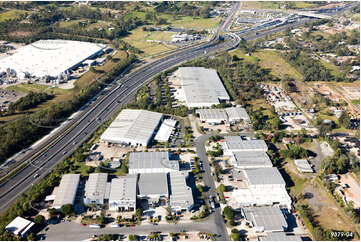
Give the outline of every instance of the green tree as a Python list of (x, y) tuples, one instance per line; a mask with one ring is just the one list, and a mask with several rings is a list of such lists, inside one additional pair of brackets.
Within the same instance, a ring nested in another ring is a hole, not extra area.
[(345, 128), (349, 128), (350, 126), (350, 118), (347, 112), (345, 111), (344, 110), (338, 120), (340, 125)]
[(66, 216), (72, 215), (73, 213), (73, 208), (72, 204), (66, 204), (62, 206), (60, 210), (62, 214), (64, 214)]
[(233, 207), (227, 206), (226, 206), (223, 211), (225, 217), (229, 220), (235, 219), (234, 218), (234, 212), (232, 208)]
[(45, 217), (41, 215), (37, 215), (34, 219), (34, 222), (39, 225), (41, 225), (45, 223)]
[(128, 237), (129, 240), (132, 241), (137, 241), (138, 239), (138, 235), (133, 234), (129, 234)]

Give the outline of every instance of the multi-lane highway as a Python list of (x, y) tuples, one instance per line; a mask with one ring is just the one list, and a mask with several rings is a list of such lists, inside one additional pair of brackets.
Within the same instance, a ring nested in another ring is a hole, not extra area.
[[(234, 48), (238, 43), (239, 39), (234, 37), (230, 37), (223, 42), (217, 42), (219, 32), (223, 29), (219, 28), (216, 33), (214, 39), (208, 43), (187, 49), (181, 52), (170, 55), (143, 66), (121, 79), (121, 85), (113, 85), (106, 95), (102, 96), (96, 104), (84, 112), (77, 119), (72, 127), (64, 131), (65, 133), (53, 144), (48, 147), (39, 155), (21, 170), (9, 179), (2, 183), (0, 189), (0, 213), (5, 210), (24, 192), (32, 185), (49, 173), (55, 165), (69, 155), (106, 120), (110, 118), (119, 109), (133, 98), (137, 90), (146, 83), (154, 76), (172, 67), (194, 58), (207, 55), (218, 50), (224, 50)], [(229, 18), (233, 16), (233, 14), (229, 14)], [(232, 8), (233, 12), (237, 8)]]

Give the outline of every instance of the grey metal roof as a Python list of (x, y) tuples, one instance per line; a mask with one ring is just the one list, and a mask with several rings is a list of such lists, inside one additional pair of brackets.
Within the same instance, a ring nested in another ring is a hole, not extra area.
[(197, 109), (196, 112), (197, 113), (199, 114), (201, 120), (207, 120), (214, 119), (226, 121), (227, 119), (227, 115), (224, 109)]
[(241, 151), (237, 152), (233, 152), (233, 155), (239, 168), (246, 167), (254, 166), (257, 167), (272, 167), (273, 165), (269, 157), (266, 152), (260, 151)]
[(284, 232), (269, 232), (271, 233), (266, 233), (268, 234), (264, 237), (259, 237), (259, 241), (302, 241), (302, 238), (298, 235), (293, 235), (295, 234), (290, 235)]
[(246, 220), (252, 222), (255, 227), (263, 227), (265, 232), (266, 231), (284, 231), (288, 226), (287, 222), (280, 208), (276, 207), (265, 206), (263, 207), (250, 207), (244, 208), (242, 209), (244, 213), (245, 217)]
[(111, 124), (101, 136), (101, 140), (114, 143), (125, 143), (132, 142), (142, 144), (148, 144), (155, 130), (159, 124), (163, 115), (161, 113), (153, 112), (145, 110), (138, 110), (124, 109)]
[(110, 192), (109, 201), (116, 201), (126, 203), (132, 203), (136, 201), (136, 192), (137, 176), (135, 175), (126, 175), (128, 176), (117, 178), (113, 178), (111, 182), (111, 188)]
[(106, 173), (91, 173), (87, 182), (86, 181), (85, 190), (85, 197), (88, 198), (92, 200), (102, 200), (106, 197), (107, 187), (107, 182), (108, 174)]
[(73, 204), (74, 199), (76, 195), (77, 190), (80, 179), (80, 174), (66, 174), (62, 176), (56, 196), (52, 206), (56, 208), (60, 208), (62, 206), (66, 204)]
[(139, 174), (138, 187), (140, 196), (157, 195), (161, 195), (165, 194), (168, 195), (168, 184), (167, 173), (141, 173), (143, 174)]
[(229, 120), (241, 120), (239, 119), (246, 120), (250, 120), (249, 116), (247, 112), (244, 108), (240, 107), (230, 107), (225, 109), (226, 112)]
[(267, 146), (264, 140), (241, 140), (243, 139), (239, 136), (226, 136), (225, 139), (228, 149), (233, 150), (262, 150), (267, 151)]
[(247, 169), (245, 169), (245, 173), (247, 177), (250, 184), (253, 185), (265, 184), (272, 185), (272, 184), (277, 185), (285, 185), (285, 182), (281, 175), (279, 171), (276, 167), (267, 167), (267, 168)]
[(219, 99), (225, 100), (229, 100), (230, 98), (219, 77), (217, 73), (214, 69), (208, 69), (201, 67), (182, 67), (178, 69), (178, 73), (181, 84), (185, 94), (186, 100), (187, 105), (202, 103), (215, 104), (219, 104)]
[(166, 151), (162, 152), (131, 152), (129, 156), (129, 169), (156, 168), (168, 168), (177, 171), (179, 170), (179, 164), (177, 160), (170, 160), (169, 157), (169, 153)]
[(186, 181), (186, 173), (182, 172), (170, 172), (170, 206), (173, 207), (179, 207), (185, 209), (189, 208), (194, 202), (191, 188), (187, 186)]

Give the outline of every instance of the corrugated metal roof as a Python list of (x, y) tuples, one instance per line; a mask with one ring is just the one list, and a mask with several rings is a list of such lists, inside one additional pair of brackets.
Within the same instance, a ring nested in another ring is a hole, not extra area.
[(107, 182), (108, 174), (106, 173), (91, 173), (87, 182), (86, 181), (85, 192), (85, 197), (88, 198), (92, 200), (104, 200), (106, 196), (107, 188)]
[(183, 89), (185, 93), (186, 102), (188, 106), (194, 106), (198, 104), (209, 104), (206, 106), (210, 106), (213, 104), (219, 104), (219, 99), (225, 100), (229, 100), (230, 98), (219, 77), (217, 73), (214, 69), (208, 69), (201, 67), (182, 67), (178, 69), (178, 75)]
[(59, 185), (59, 187), (52, 206), (55, 208), (59, 208), (64, 205), (67, 204), (73, 204), (73, 201), (76, 195), (77, 189), (80, 179), (80, 174), (66, 174), (64, 175), (63, 175)]
[(255, 227), (263, 227), (265, 232), (266, 231), (284, 231), (288, 226), (287, 222), (280, 208), (276, 207), (264, 206), (266, 207), (255, 207), (243, 208), (244, 213), (246, 220), (252, 222)]
[(111, 182), (111, 188), (110, 192), (109, 201), (117, 201), (127, 203), (131, 203), (136, 201), (136, 192), (137, 176), (135, 175), (126, 175), (128, 176), (117, 178), (113, 178)]
[(263, 241), (302, 241), (302, 238), (298, 235), (293, 235), (295, 234), (290, 235), (284, 232), (269, 232), (271, 233), (267, 233), (267, 235), (263, 237), (263, 236), (258, 238), (260, 239), (258, 240)]
[(240, 151), (238, 152), (233, 152), (233, 155), (239, 168), (246, 167), (253, 167), (251, 166), (260, 167), (272, 167), (273, 165), (269, 157), (265, 152), (261, 151)]
[(161, 142), (166, 142), (168, 141), (171, 134), (174, 129), (175, 126), (177, 122), (177, 120), (171, 119), (165, 119), (159, 129), (159, 130), (156, 135), (154, 139)]
[(18, 49), (15, 54), (1, 60), (0, 65), (0, 71), (6, 71), (7, 68), (14, 69), (17, 73), (24, 72), (28, 72), (32, 75), (39, 77), (49, 76), (56, 77), (61, 73), (69, 69), (85, 60), (94, 54), (100, 51), (106, 47), (105, 45), (101, 44), (68, 40), (40, 40)]
[(170, 201), (170, 206), (173, 207), (179, 207), (183, 209), (188, 209), (194, 202), (191, 188), (187, 186), (186, 181), (186, 177), (187, 175), (183, 172), (170, 172)]
[(170, 160), (169, 157), (169, 153), (167, 152), (131, 152), (129, 156), (129, 169), (155, 168), (168, 168), (177, 171), (179, 170), (179, 164), (177, 160)]
[(126, 143), (131, 142), (142, 144), (148, 144), (155, 130), (159, 124), (163, 115), (160, 113), (152, 112), (145, 110), (138, 110), (124, 109), (117, 117), (101, 136), (101, 140), (114, 143)]
[(241, 140), (243, 139), (239, 136), (226, 136), (225, 139), (226, 144), (228, 148), (228, 149), (233, 150), (262, 150), (267, 151), (267, 146), (264, 140)]
[(139, 174), (138, 186), (139, 190), (139, 195), (141, 196), (156, 195), (162, 195), (164, 194), (168, 195), (168, 184), (167, 173), (142, 173), (144, 174)]
[(245, 169), (245, 173), (250, 184), (253, 185), (265, 184), (284, 185), (286, 184), (280, 173), (276, 167), (267, 167), (267, 168), (247, 169)]

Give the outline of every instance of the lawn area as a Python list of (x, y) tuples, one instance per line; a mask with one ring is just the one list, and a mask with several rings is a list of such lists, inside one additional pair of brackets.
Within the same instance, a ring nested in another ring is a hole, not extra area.
[(245, 52), (238, 49), (230, 51), (231, 56), (232, 55), (235, 55), (240, 58), (244, 59), (244, 60), (254, 64), (257, 64), (259, 61), (259, 59), (253, 56), (246, 56), (246, 53)]
[(148, 32), (150, 31), (145, 31), (140, 27), (130, 32), (132, 33), (129, 34), (129, 35), (122, 39), (125, 41), (144, 52), (143, 55), (146, 56), (151, 56), (176, 48), (175, 46), (168, 45), (160, 43), (146, 41), (148, 40), (163, 41), (167, 41), (171, 40), (171, 36), (175, 34), (171, 32), (158, 31)]
[(352, 103), (355, 104), (360, 104), (360, 99), (355, 99), (351, 100)]
[(78, 25), (78, 23), (82, 21), (87, 21), (84, 19), (77, 19), (77, 20), (61, 21), (59, 23), (59, 27), (64, 28), (69, 28), (73, 26)]
[(15, 10), (10, 10), (3, 12), (0, 13), (0, 22), (4, 22), (3, 21), (17, 18), (19, 15), (24, 13), (27, 11), (21, 10), (17, 10), (13, 9)]
[[(261, 2), (257, 1), (245, 1), (247, 2), (242, 2), (242, 8), (255, 9), (280, 9), (280, 6), (281, 8), (283, 4), (282, 2), (272, 1), (265, 1)], [(296, 8), (310, 8), (318, 6), (318, 5), (312, 2), (304, 1), (293, 1), (293, 7)]]
[(264, 50), (253, 53), (252, 52), (252, 56), (246, 56), (244, 52), (240, 50), (234, 50), (230, 52), (230, 53), (244, 59), (245, 60), (255, 64), (258, 63), (262, 67), (267, 69), (271, 69), (271, 73), (275, 76), (282, 78), (286, 75), (288, 75), (298, 81), (303, 81), (303, 76), (299, 72), (280, 56), (276, 51), (268, 50)]
[(186, 28), (199, 29), (197, 30), (207, 29), (211, 29), (216, 28), (219, 24), (221, 19), (219, 18), (196, 18), (188, 16), (185, 16), (181, 17), (177, 17), (177, 19), (168, 21), (172, 27)]
[(261, 67), (272, 70), (271, 72), (272, 74), (281, 78), (287, 75), (293, 78), (298, 81), (302, 81), (303, 77), (301, 73), (300, 73), (286, 61), (275, 51), (267, 50), (263, 50), (257, 52), (252, 55), (256, 57), (261, 61), (259, 63)]
[(328, 69), (330, 70), (331, 74), (337, 77), (343, 76), (342, 75), (342, 74), (339, 68), (333, 64), (325, 61), (324, 60), (320, 60), (323, 65)]

